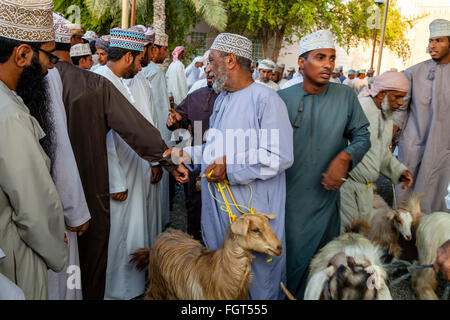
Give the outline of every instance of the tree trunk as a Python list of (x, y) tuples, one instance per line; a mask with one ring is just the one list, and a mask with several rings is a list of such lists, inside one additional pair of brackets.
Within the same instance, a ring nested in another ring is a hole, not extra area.
[(122, 19), (121, 28), (124, 29), (128, 28), (129, 16), (129, 1), (127, 0), (122, 0)]
[(272, 59), (275, 63), (278, 60), (279, 54), (281, 50), (282, 43), (284, 39), (284, 27), (282, 27), (281, 30), (277, 30), (275, 33), (275, 40), (274, 49), (272, 55)]
[(165, 0), (154, 0), (153, 3), (153, 28), (163, 33), (165, 33), (166, 18), (165, 11)]
[(268, 46), (270, 38), (269, 35), (269, 31), (266, 29), (261, 29), (259, 32), (258, 37), (261, 43), (262, 49), (262, 53), (263, 57), (261, 58), (266, 59), (268, 56)]

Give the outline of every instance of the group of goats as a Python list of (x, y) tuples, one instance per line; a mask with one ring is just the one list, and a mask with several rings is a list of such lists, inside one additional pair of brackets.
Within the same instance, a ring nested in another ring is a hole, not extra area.
[[(412, 195), (407, 203), (401, 205), (396, 209), (392, 209), (379, 195), (375, 194), (373, 211), (369, 221), (357, 218), (346, 228), (347, 233), (341, 235), (324, 246), (314, 257), (311, 262), (308, 282), (304, 298), (311, 300), (387, 300), (392, 299), (387, 283), (387, 273), (384, 258), (386, 253), (397, 259), (401, 256), (402, 250), (399, 244), (400, 235), (406, 240), (412, 240), (412, 230), (415, 231), (419, 265), (432, 264), (436, 257), (437, 248), (450, 238), (450, 213), (438, 212), (423, 216), (420, 207), (420, 196)], [(225, 236), (222, 246), (217, 250), (208, 250), (198, 241), (181, 231), (170, 229), (160, 234), (152, 248), (138, 249), (132, 256), (131, 262), (136, 264), (137, 269), (142, 271), (148, 268), (148, 287), (145, 299), (171, 299), (194, 300), (200, 299), (239, 300), (247, 299), (251, 275), (252, 250), (274, 256), (281, 255), (282, 245), (270, 227), (269, 220), (274, 219), (275, 215), (258, 213), (242, 215), (231, 224), (229, 233)], [(412, 277), (413, 287), (420, 299), (438, 299), (435, 291), (437, 284), (436, 275), (432, 268), (417, 270)], [(281, 285), (288, 298), (295, 299), (282, 284)]]

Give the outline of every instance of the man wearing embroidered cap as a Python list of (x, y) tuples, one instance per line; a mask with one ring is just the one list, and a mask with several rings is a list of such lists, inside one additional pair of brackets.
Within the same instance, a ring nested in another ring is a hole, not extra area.
[[(253, 81), (251, 72), (252, 50), (253, 45), (249, 39), (236, 34), (222, 33), (216, 37), (210, 49), (209, 66), (214, 75), (213, 89), (220, 93), (215, 102), (213, 112), (210, 118), (210, 129), (204, 150), (202, 166), (202, 173), (209, 178), (202, 180), (202, 214), (201, 219), (203, 239), (208, 249), (219, 249), (230, 224), (228, 215), (221, 210), (221, 204), (215, 201), (208, 191), (208, 183), (228, 180), (236, 203), (246, 206), (251, 198), (250, 207), (254, 207), (256, 212), (271, 213), (276, 214), (276, 219), (270, 221), (271, 226), (283, 246), (281, 256), (273, 257), (272, 262), (266, 262), (270, 256), (256, 252), (251, 268), (253, 275), (249, 293), (249, 299), (283, 299), (284, 295), (280, 289), (279, 282), (285, 282), (284, 214), (285, 196), (285, 170), (292, 165), (292, 133), (285, 105), (274, 90)], [(220, 132), (223, 138), (223, 146), (215, 144), (214, 132)], [(253, 132), (262, 139), (246, 139), (245, 136)], [(216, 199), (221, 199), (220, 193), (213, 187), (211, 191)], [(233, 214), (242, 215), (236, 208), (232, 208)]]
[(95, 43), (95, 47), (96, 51), (95, 50), (95, 55), (97, 55), (98, 60), (98, 64), (94, 65), (91, 70), (91, 71), (95, 71), (95, 69), (106, 64), (107, 62), (107, 54), (110, 43), (109, 40), (107, 40), (105, 36), (98, 38)]
[(77, 44), (71, 47), (70, 52), (70, 56), (72, 60), (73, 64), (83, 69), (90, 70), (94, 63), (92, 59), (92, 53), (90, 47), (88, 43), (84, 43), (82, 44)]
[(59, 59), (52, 54), (55, 49), (52, 19), (53, 1), (9, 1), (1, 0), (0, 5), (0, 185), (0, 239), (1, 247), (6, 256), (0, 266), (0, 272), (23, 290), (26, 299), (48, 299), (47, 268), (58, 272), (64, 267), (67, 257), (67, 246), (64, 242), (64, 233), (65, 229), (63, 207), (50, 173), (51, 162), (54, 158), (55, 142), (53, 132), (53, 124), (46, 96), (45, 75)]
[[(450, 180), (450, 158), (448, 154), (450, 143), (450, 127), (447, 122), (450, 117), (450, 109), (449, 105), (450, 97), (450, 20), (436, 19), (430, 25), (430, 35), (428, 47), (432, 59), (420, 63), (407, 69), (405, 74), (410, 82), (411, 87), (405, 99), (405, 103), (395, 115), (394, 123), (402, 131), (398, 145), (398, 157), (412, 172), (414, 180), (413, 191), (424, 195), (421, 201), (421, 208), (424, 213), (431, 213), (437, 211), (450, 212), (445, 203), (446, 188)], [(398, 189), (399, 200), (404, 200), (408, 195), (404, 190)]]
[[(67, 121), (70, 139), (76, 159), (86, 198), (92, 218), (89, 228), (79, 239), (79, 246), (83, 299), (104, 299), (108, 251), (108, 245), (111, 219), (110, 214), (110, 199), (111, 195), (108, 169), (105, 165), (108, 160), (106, 137), (109, 130), (112, 129), (119, 134), (138, 155), (150, 162), (157, 162), (164, 168), (173, 174), (181, 184), (188, 180), (187, 169), (181, 165), (175, 165), (166, 155), (169, 149), (162, 139), (157, 129), (151, 125), (148, 121), (110, 81), (95, 73), (78, 68), (72, 65), (69, 54), (70, 46), (70, 28), (65, 28), (70, 22), (65, 19), (61, 22), (55, 23), (55, 29), (69, 30), (68, 49), (61, 43), (56, 44), (62, 49), (56, 52), (61, 57), (60, 61), (56, 66), (60, 73), (63, 84), (63, 98), (67, 114)], [(128, 61), (123, 61), (128, 70), (127, 74), (133, 74), (138, 67), (133, 62), (132, 53), (126, 53)], [(135, 40), (130, 39), (130, 47), (139, 47)], [(119, 201), (125, 198), (125, 194), (113, 195)], [(61, 41), (67, 38), (61, 36)]]
[(388, 178), (395, 184), (403, 183), (402, 189), (410, 187), (413, 181), (411, 173), (402, 163), (398, 161), (389, 149), (392, 140), (393, 122), (393, 115), (403, 103), (403, 99), (409, 90), (409, 82), (403, 73), (388, 71), (375, 78), (371, 89), (365, 89), (358, 97), (364, 112), (370, 123), (369, 127), (371, 147), (358, 165), (350, 172), (347, 180), (340, 189), (340, 197), (341, 233), (356, 218), (361, 218), (368, 222), (371, 217), (373, 202), (373, 186), (381, 173)]
[(327, 30), (321, 30), (301, 38), (299, 48), (299, 64), (303, 72), (303, 82), (277, 92), (286, 104), (290, 120), (294, 130), (294, 165), (286, 172), (286, 225), (287, 277), (287, 288), (298, 298), (302, 299), (308, 278), (308, 267), (311, 260), (318, 250), (340, 233), (339, 205), (339, 189), (351, 168), (356, 166), (370, 147), (370, 135), (367, 128), (369, 124), (354, 92), (351, 88), (328, 81), (335, 66), (336, 53), (332, 33)]
[(258, 71), (260, 75), (260, 77), (254, 81), (257, 83), (259, 83), (268, 87), (276, 91), (279, 90), (279, 86), (274, 82), (272, 80), (272, 73), (275, 71), (276, 65), (273, 61), (269, 59), (265, 59), (260, 62), (258, 66)]

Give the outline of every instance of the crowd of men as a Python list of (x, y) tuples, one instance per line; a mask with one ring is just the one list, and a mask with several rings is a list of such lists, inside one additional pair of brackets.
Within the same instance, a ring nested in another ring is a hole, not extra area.
[[(183, 63), (186, 53), (184, 46), (175, 47), (166, 72), (163, 64), (168, 55), (168, 37), (163, 30), (139, 25), (126, 29), (115, 28), (102, 37), (71, 23), (53, 10), (52, 1), (0, 1), (0, 299), (132, 299), (143, 296), (146, 276), (129, 263), (131, 253), (142, 247), (150, 247), (169, 221), (170, 190), (173, 183), (185, 184), (188, 233), (211, 249), (219, 249), (233, 217), (254, 212), (277, 214), (269, 223), (283, 245), (282, 256), (270, 258), (266, 254), (254, 253), (249, 299), (285, 299), (279, 283), (284, 282), (296, 298), (302, 299), (307, 284), (309, 263), (318, 250), (341, 233), (354, 217), (367, 218), (373, 205), (373, 185), (381, 172), (397, 186), (400, 201), (408, 196), (407, 188), (423, 194), (422, 209), (425, 214), (440, 211), (450, 212), (445, 199), (450, 179), (450, 133), (446, 121), (450, 116), (450, 22), (439, 18), (430, 24), (429, 48), (431, 59), (411, 67), (404, 72), (389, 71), (373, 78), (373, 70), (348, 71), (346, 79), (341, 68), (335, 68), (336, 52), (332, 32), (322, 29), (302, 38), (299, 43), (298, 69), (288, 68), (284, 78), (285, 65), (266, 59), (253, 64), (253, 43), (241, 34), (220, 33), (204, 56), (195, 57), (186, 69)], [(449, 278), (450, 241), (440, 247), (434, 269)], [(390, 148), (394, 134), (399, 134), (398, 157), (393, 155)], [(225, 211), (223, 202), (233, 204)], [(226, 196), (222, 183), (230, 191)]]

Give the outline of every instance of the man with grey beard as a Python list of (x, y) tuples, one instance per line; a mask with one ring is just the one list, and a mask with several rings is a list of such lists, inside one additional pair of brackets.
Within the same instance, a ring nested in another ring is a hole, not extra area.
[[(245, 213), (258, 212), (276, 215), (276, 219), (270, 221), (270, 226), (284, 247), (265, 253), (255, 253), (251, 268), (253, 276), (249, 289), (249, 298), (261, 300), (272, 299), (283, 299), (284, 295), (279, 284), (286, 281), (286, 261), (284, 223), (286, 190), (285, 179), (285, 170), (293, 164), (293, 132), (284, 103), (274, 90), (253, 81), (251, 71), (252, 43), (249, 39), (235, 34), (223, 33), (216, 36), (209, 55), (209, 67), (215, 76), (213, 87), (215, 91), (220, 93), (215, 102), (202, 158), (202, 209), (201, 219), (203, 240), (208, 249), (216, 250), (220, 247), (231, 223), (235, 217)], [(214, 183), (227, 184), (233, 197), (233, 202), (230, 195), (226, 196), (230, 202), (230, 211), (223, 212), (224, 194), (218, 190)], [(257, 234), (259, 230), (247, 230)], [(194, 159), (194, 163), (198, 163), (198, 159)]]
[(373, 186), (381, 173), (388, 178), (395, 184), (403, 183), (402, 189), (410, 187), (413, 181), (412, 176), (408, 168), (394, 157), (389, 148), (392, 138), (394, 112), (402, 105), (409, 88), (409, 82), (403, 73), (393, 72), (386, 72), (379, 76), (375, 77), (371, 89), (365, 89), (358, 97), (363, 110), (370, 123), (369, 129), (371, 146), (358, 165), (350, 171), (347, 180), (340, 188), (340, 198), (341, 234), (354, 218), (361, 218), (369, 222), (373, 206)]
[[(58, 59), (52, 53), (55, 49), (52, 15), (52, 1), (45, 0), (31, 6), (19, 1), (0, 1), (0, 169), (0, 239), (1, 247), (6, 257), (0, 265), (0, 272), (23, 290), (26, 300), (48, 298), (47, 268), (58, 272), (64, 267), (67, 257), (67, 247), (64, 240), (64, 218), (62, 205), (49, 171), (53, 148), (51, 124), (48, 115), (47, 100), (44, 77), (48, 69), (53, 68)], [(42, 140), (47, 135), (47, 139)]]

